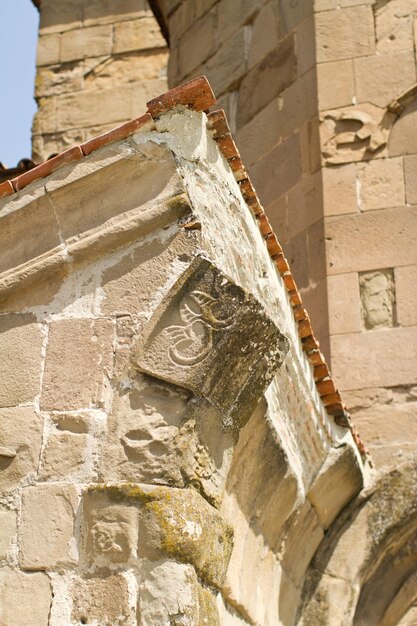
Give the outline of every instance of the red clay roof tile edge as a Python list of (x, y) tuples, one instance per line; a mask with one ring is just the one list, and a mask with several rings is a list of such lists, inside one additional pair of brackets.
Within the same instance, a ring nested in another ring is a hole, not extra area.
[[(224, 110), (220, 109), (208, 114), (208, 128), (224, 157), (228, 162), (241, 190), (243, 197), (256, 218), (260, 232), (266, 243), (269, 254), (282, 278), (287, 290), (303, 348), (312, 367), (317, 390), (329, 416), (333, 418), (336, 424), (350, 430), (355, 443), (362, 458), (368, 456), (368, 452), (353, 425), (346, 408), (342, 403), (340, 394), (336, 388), (318, 342), (314, 335), (307, 311), (302, 305), (302, 300), (289, 266), (282, 249), (256, 194), (231, 135), (230, 128)], [(238, 175), (242, 171), (246, 172), (246, 176)]]
[[(320, 392), (319, 382), (332, 379), (324, 357), (319, 348), (319, 343), (314, 336), (307, 312), (302, 305), (302, 300), (289, 266), (281, 247), (265, 213), (244, 166), (237, 148), (232, 137), (225, 113), (221, 108), (208, 114), (208, 128), (232, 171), (240, 187), (243, 198), (255, 217), (271, 258), (284, 281), (293, 311), (303, 349), (312, 367), (319, 395), (328, 413), (338, 425), (349, 428), (362, 458), (367, 456), (368, 452), (353, 426), (346, 408), (341, 402), (340, 394), (336, 389), (332, 394)], [(127, 122), (101, 135), (69, 149), (13, 179), (0, 184), (0, 199), (24, 188), (29, 184), (50, 174), (63, 165), (81, 159), (105, 145), (123, 139), (144, 127), (163, 114), (179, 106), (185, 106), (197, 111), (207, 111), (216, 101), (207, 77), (203, 76), (192, 80), (161, 95), (147, 103), (148, 111), (143, 115)], [(297, 319), (295, 307), (302, 307), (304, 312), (303, 317)], [(315, 375), (319, 368), (321, 373), (319, 377)], [(328, 375), (321, 376), (322, 372)]]

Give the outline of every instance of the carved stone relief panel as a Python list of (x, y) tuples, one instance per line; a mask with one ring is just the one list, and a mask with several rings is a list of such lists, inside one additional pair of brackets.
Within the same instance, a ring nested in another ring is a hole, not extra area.
[(205, 397), (223, 413), (225, 425), (232, 425), (236, 419), (240, 426), (248, 419), (265, 389), (288, 351), (288, 341), (265, 313), (262, 306), (254, 297), (232, 282), (206, 258), (198, 256), (183, 274), (158, 307), (144, 330), (144, 334), (133, 349), (133, 363), (141, 371), (192, 391), (195, 395)]
[(360, 109), (352, 107), (324, 112), (321, 116), (321, 125), (320, 129), (323, 159), (328, 163), (335, 164), (358, 161), (372, 158), (386, 146), (390, 130), (396, 116), (394, 114), (369, 104), (363, 103)]

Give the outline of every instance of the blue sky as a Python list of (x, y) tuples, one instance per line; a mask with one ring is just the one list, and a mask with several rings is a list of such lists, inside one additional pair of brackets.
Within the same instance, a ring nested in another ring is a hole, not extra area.
[(2, 73), (0, 105), (0, 161), (9, 167), (14, 167), (21, 158), (31, 156), (31, 129), (32, 119), (37, 108), (33, 96), (34, 88), (36, 49), (39, 13), (30, 0), (0, 0), (0, 58), (2, 62)]

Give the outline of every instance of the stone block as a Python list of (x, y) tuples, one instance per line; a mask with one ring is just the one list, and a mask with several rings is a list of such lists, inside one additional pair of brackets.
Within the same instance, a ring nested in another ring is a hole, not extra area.
[(60, 62), (65, 63), (86, 58), (91, 58), (110, 55), (112, 50), (113, 40), (113, 30), (111, 25), (101, 25), (90, 27), (77, 29), (62, 33), (60, 47)]
[(137, 19), (143, 17), (149, 17), (151, 13), (149, 6), (146, 0), (118, 0), (116, 4), (111, 0), (89, 0), (87, 4), (83, 4), (83, 21), (85, 26), (95, 25), (105, 23), (113, 23), (121, 21)]
[(363, 485), (363, 480), (362, 471), (355, 453), (350, 446), (345, 446), (344, 448), (336, 450), (332, 450), (329, 454), (323, 466), (308, 492), (307, 497), (313, 506), (318, 517), (322, 527), (326, 530), (344, 507), (360, 490)]
[(16, 534), (17, 530), (17, 511), (1, 507), (0, 510), (0, 526), (1, 530), (0, 539), (0, 562), (6, 561), (13, 542), (17, 540)]
[(317, 14), (315, 19), (317, 55), (317, 62), (319, 63), (354, 58), (358, 56), (371, 55), (375, 49), (374, 22), (372, 8), (367, 6), (358, 6), (349, 8), (324, 11)]
[(78, 557), (75, 545), (74, 532), (75, 516), (78, 503), (77, 489), (71, 484), (56, 484), (54, 485), (39, 485), (24, 488), (22, 492), (22, 504), (20, 526), (20, 565), (22, 569), (32, 570), (49, 569), (76, 564)]
[(195, 20), (195, 8), (196, 2), (191, 3), (180, 0), (178, 8), (171, 13), (168, 18), (169, 29), (173, 39), (176, 41), (190, 28)]
[[(247, 64), (246, 60), (247, 52), (247, 34), (246, 27), (238, 30), (231, 38), (226, 39), (224, 43), (214, 55), (205, 64), (205, 73), (210, 83), (213, 90), (217, 97), (221, 95), (244, 76), (247, 70)], [(193, 71), (196, 75), (197, 70)]]
[(34, 475), (38, 469), (43, 427), (43, 420), (30, 406), (24, 407), (17, 407), (0, 409), (0, 487), (2, 491), (16, 487), (20, 481)]
[(164, 92), (168, 89), (166, 78), (163, 78), (159, 78), (146, 80), (142, 80), (132, 83), (131, 88), (131, 108), (132, 110), (131, 117), (140, 117), (147, 108), (146, 102)]
[(242, 423), (249, 418), (265, 388), (280, 365), (288, 350), (288, 341), (268, 317), (256, 299), (229, 280), (210, 262), (201, 257), (196, 257), (158, 307), (144, 329), (144, 336), (137, 343), (133, 350), (133, 364), (143, 372), (191, 390), (195, 395), (205, 397), (224, 414), (225, 424), (233, 424), (235, 418)]
[[(65, 130), (87, 127), (91, 125), (91, 111), (95, 111), (94, 121), (97, 125), (124, 122), (131, 117), (131, 105), (130, 98), (126, 96), (125, 90), (118, 87), (110, 87), (106, 89), (94, 90), (86, 90), (80, 93), (63, 95), (59, 97), (59, 105), (57, 109), (56, 129)], [(42, 126), (42, 132), (54, 131), (55, 128)], [(45, 115), (42, 109), (42, 124), (45, 124)]]
[(356, 169), (354, 164), (346, 164), (346, 165), (327, 167), (322, 168), (323, 200), (323, 211), (325, 216), (357, 213), (358, 209), (357, 204), (357, 178)]
[(44, 451), (40, 471), (40, 477), (44, 480), (56, 480), (74, 478), (90, 478), (88, 470), (85, 465), (89, 460), (87, 457), (87, 442), (88, 438), (86, 434), (65, 431), (63, 432), (52, 432), (49, 436)]
[(84, 76), (85, 70), (82, 63), (72, 63), (65, 66), (59, 65), (38, 68), (35, 83), (35, 94), (36, 98), (50, 97), (82, 90), (84, 85)]
[(72, 0), (71, 3), (49, 1), (45, 2), (40, 13), (40, 21), (39, 30), (41, 35), (48, 33), (59, 33), (63, 31), (70, 30), (80, 27), (83, 19), (83, 12), (84, 4), (83, 0)]
[(325, 278), (313, 284), (309, 285), (308, 289), (304, 290), (302, 294), (303, 304), (309, 315), (314, 333), (320, 343), (320, 349), (325, 356), (327, 362), (329, 359), (329, 317), (331, 314), (328, 304), (327, 282)]
[(113, 338), (114, 332), (112, 322), (102, 319), (97, 320), (83, 319), (66, 319), (52, 322), (50, 326), (44, 373), (41, 404), (43, 410), (62, 410), (99, 407), (105, 406), (112, 366)]
[(52, 598), (51, 591), (51, 585), (48, 576), (44, 573), (21, 573), (17, 569), (0, 569), (0, 623), (9, 626), (20, 626), (32, 624), (39, 626), (46, 626), (49, 622), (49, 616)]
[(298, 287), (300, 289), (308, 287), (310, 279), (309, 257), (308, 250), (308, 231), (304, 230), (291, 238), (287, 243), (283, 244), (283, 249)]
[(58, 131), (57, 121), (56, 98), (51, 96), (46, 98), (44, 97), (40, 98), (38, 102), (38, 111), (35, 113), (32, 124), (32, 132), (35, 134), (50, 134)]
[(326, 244), (323, 220), (319, 220), (308, 229), (308, 247), (309, 265), (310, 279), (317, 282), (327, 275), (327, 269)]
[[(199, 604), (199, 587), (194, 568), (187, 564), (177, 563), (173, 561), (166, 561), (155, 565), (147, 574), (144, 581), (139, 586), (138, 592), (139, 600), (139, 612), (142, 623), (151, 626), (156, 626), (160, 624), (203, 624), (205, 615), (200, 615)], [(217, 624), (210, 621), (209, 623)]]
[(254, 187), (259, 190), (261, 202), (267, 206), (271, 203), (278, 197), (287, 192), (300, 181), (302, 176), (301, 169), (301, 159), (299, 138), (298, 134), (294, 134), (288, 139), (280, 144), (252, 166), (250, 174)]
[(417, 156), (408, 156), (404, 158), (404, 168), (405, 188), (406, 200), (407, 204), (412, 205), (417, 205)]
[(378, 404), (378, 403), (355, 414), (354, 422), (366, 444), (373, 447), (378, 446), (385, 446), (395, 444), (401, 444), (413, 442), (417, 436), (417, 410), (416, 403), (409, 402), (405, 403), (397, 402), (392, 402), (388, 404)]
[[(0, 272), (4, 272), (17, 266), (25, 264), (60, 245), (60, 241), (58, 227), (49, 198), (44, 195), (38, 195), (38, 197), (28, 197), (28, 201), (22, 206), (13, 211), (13, 204), (8, 206), (9, 211), (1, 211), (0, 216)], [(29, 239), (25, 236), (29, 225), (36, 236)]]
[(190, 263), (193, 257), (193, 252), (197, 249), (199, 242), (199, 236), (196, 231), (187, 234), (182, 228), (180, 232), (163, 239), (158, 238), (148, 242), (142, 242), (114, 265), (105, 270), (103, 274), (103, 294), (101, 310), (104, 315), (135, 315), (138, 311), (151, 310), (156, 291), (164, 289), (179, 262)]
[(41, 325), (37, 323), (31, 314), (12, 314), (0, 316), (0, 353), (2, 357), (0, 363), (0, 378), (1, 382), (0, 393), (0, 407), (8, 407), (33, 401), (39, 393), (41, 370), (43, 335)]
[(409, 266), (399, 267), (394, 269), (395, 282), (396, 310), (397, 321), (400, 326), (412, 326), (417, 325), (417, 293), (416, 289), (417, 279), (417, 265), (411, 265)]
[(379, 159), (358, 165), (357, 167), (359, 187), (359, 204), (361, 211), (366, 211), (374, 209), (383, 209), (398, 206), (403, 206), (405, 202), (403, 163), (402, 158), (392, 158), (390, 159)]
[(295, 31), (297, 60), (297, 73), (299, 77), (302, 76), (316, 65), (316, 42), (314, 24), (314, 17), (311, 15), (298, 24)]
[(320, 173), (318, 172), (311, 176), (304, 178), (289, 191), (286, 195), (287, 201), (288, 239), (295, 237), (318, 221), (322, 216), (322, 186)]
[(84, 624), (93, 626), (97, 624), (136, 624), (136, 609), (131, 606), (128, 580), (123, 574), (110, 574), (102, 576), (93, 576), (86, 578), (73, 578), (70, 590), (72, 601), (71, 622), (79, 624)]
[(240, 86), (239, 92), (237, 116), (237, 126), (241, 127), (252, 119), (256, 113), (274, 99), (295, 81), (297, 74), (297, 62), (295, 48), (295, 40), (293, 35), (289, 35), (274, 49), (247, 73)]
[[(417, 262), (417, 209), (408, 207), (393, 209), (386, 209), (378, 211), (371, 211), (358, 215), (350, 215), (330, 217), (325, 219), (326, 250), (329, 267), (329, 274), (347, 273), (353, 271), (364, 271), (381, 268), (409, 265)], [(369, 241), (373, 242), (372, 248), (369, 247)]]
[(114, 29), (114, 35), (113, 54), (117, 54), (130, 51), (144, 50), (158, 48), (166, 48), (166, 42), (162, 35), (158, 24), (153, 16), (151, 17), (143, 17), (136, 20), (122, 21), (115, 24)]
[(414, 12), (417, 6), (414, 0), (411, 3), (407, 0), (396, 0), (380, 6), (375, 5), (375, 22), (377, 49), (378, 53), (387, 53), (413, 49), (414, 42), (413, 37), (413, 22)]
[(364, 327), (368, 330), (394, 326), (396, 321), (395, 316), (395, 300), (394, 273), (392, 269), (385, 269), (376, 271), (360, 273), (359, 277), (362, 317)]
[(388, 152), (390, 156), (400, 156), (416, 154), (417, 152), (417, 101), (414, 101), (405, 109), (398, 120), (394, 123), (389, 137), (388, 148)]
[(41, 66), (54, 64), (59, 62), (60, 42), (60, 35), (51, 34), (49, 35), (45, 34), (40, 36), (38, 40), (36, 62), (37, 66)]
[(417, 383), (416, 363), (417, 355), (417, 328), (413, 327), (389, 328), (375, 332), (338, 335), (331, 337), (331, 352), (332, 372), (340, 390), (350, 390), (377, 387), (392, 387), (398, 385), (412, 385)]
[[(399, 52), (390, 54), (381, 54), (359, 58), (354, 60), (356, 94), (358, 102), (369, 102), (377, 106), (384, 107), (388, 105), (392, 100), (416, 81), (416, 72), (415, 67), (414, 54), (412, 50)], [(401, 66), (401, 73), (397, 70)]]
[(212, 55), (215, 50), (215, 31), (216, 25), (214, 12), (209, 12), (199, 20), (195, 22), (182, 38), (179, 48), (178, 64), (180, 75), (185, 76), (189, 75), (197, 66), (201, 66)]
[[(84, 63), (84, 71), (90, 71), (94, 77), (92, 83), (88, 83), (88, 88), (92, 88), (97, 89), (106, 88), (114, 84), (121, 85), (128, 83), (136, 83), (141, 82), (145, 90), (147, 81), (151, 81), (166, 76), (167, 58), (166, 52), (162, 49), (154, 50), (151, 55), (145, 53), (141, 54), (132, 53), (113, 56), (110, 64), (106, 65), (105, 71), (99, 72), (94, 71), (97, 64), (97, 59), (86, 59)], [(158, 92), (154, 91), (159, 83), (154, 82), (152, 88), (147, 89), (149, 94), (148, 100), (169, 89), (166, 84)], [(96, 127), (89, 127), (89, 132), (93, 132), (95, 137), (98, 133), (92, 129)], [(145, 105), (138, 114), (138, 116), (143, 114), (147, 107)]]
[(355, 89), (353, 63), (351, 59), (317, 64), (317, 73), (319, 110), (323, 111), (344, 106), (348, 106), (354, 103)]
[(282, 561), (282, 567), (289, 575), (296, 587), (300, 587), (306, 571), (313, 556), (324, 536), (324, 532), (314, 509), (307, 499), (304, 503), (294, 515), (289, 519), (287, 534), (284, 541), (283, 548), (284, 555)]
[(235, 135), (235, 140), (243, 160), (247, 167), (251, 166), (255, 162), (280, 142), (282, 130), (279, 123), (280, 116), (279, 114), (280, 98), (275, 98), (242, 127), (238, 129)]
[(262, 4), (262, 0), (228, 0), (228, 2), (220, 2), (218, 9), (218, 37), (219, 41), (225, 41), (230, 38), (233, 32), (238, 29), (243, 30), (244, 26), (259, 9)]
[(357, 273), (349, 273), (327, 277), (327, 286), (329, 309), (329, 330), (331, 335), (338, 334), (359, 332), (362, 328), (361, 317), (361, 305), (359, 295), (359, 279)]
[(252, 35), (250, 45), (248, 64), (249, 70), (263, 58), (274, 48), (278, 47), (280, 37), (283, 33), (280, 21), (279, 11), (276, 3), (270, 1), (261, 8), (253, 23)]

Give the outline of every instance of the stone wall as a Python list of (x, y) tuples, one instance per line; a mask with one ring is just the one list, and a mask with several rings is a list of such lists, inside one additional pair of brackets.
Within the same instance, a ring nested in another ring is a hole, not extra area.
[(70, 0), (43, 0), (40, 4), (40, 21), (35, 94), (39, 109), (33, 122), (33, 159), (41, 161), (56, 153), (101, 133), (144, 112), (149, 99), (166, 90), (167, 48), (157, 23), (145, 0)]
[(416, 429), (417, 325), (414, 282), (417, 258), (416, 169), (416, 26), (417, 4), (412, 0), (356, 0), (276, 1), (214, 0), (210, 2), (165, 0), (156, 3), (162, 10), (170, 36), (169, 85), (205, 72), (227, 113), (237, 143), (260, 198), (288, 258), (324, 353), (329, 357), (333, 375), (352, 414), (378, 465), (396, 463), (405, 455), (413, 454)]
[(139, 133), (84, 154), (0, 201), (0, 300), (1, 350), (0, 443), (1, 519), (0, 622), (12, 626), (56, 626), (123, 623), (128, 626), (174, 624), (291, 626), (301, 602), (303, 583), (315, 550), (341, 510), (363, 486), (363, 465), (348, 429), (338, 426), (320, 401), (310, 362), (303, 351), (287, 290), (228, 164), (207, 129), (206, 114), (181, 108), (153, 120), (146, 116)]

